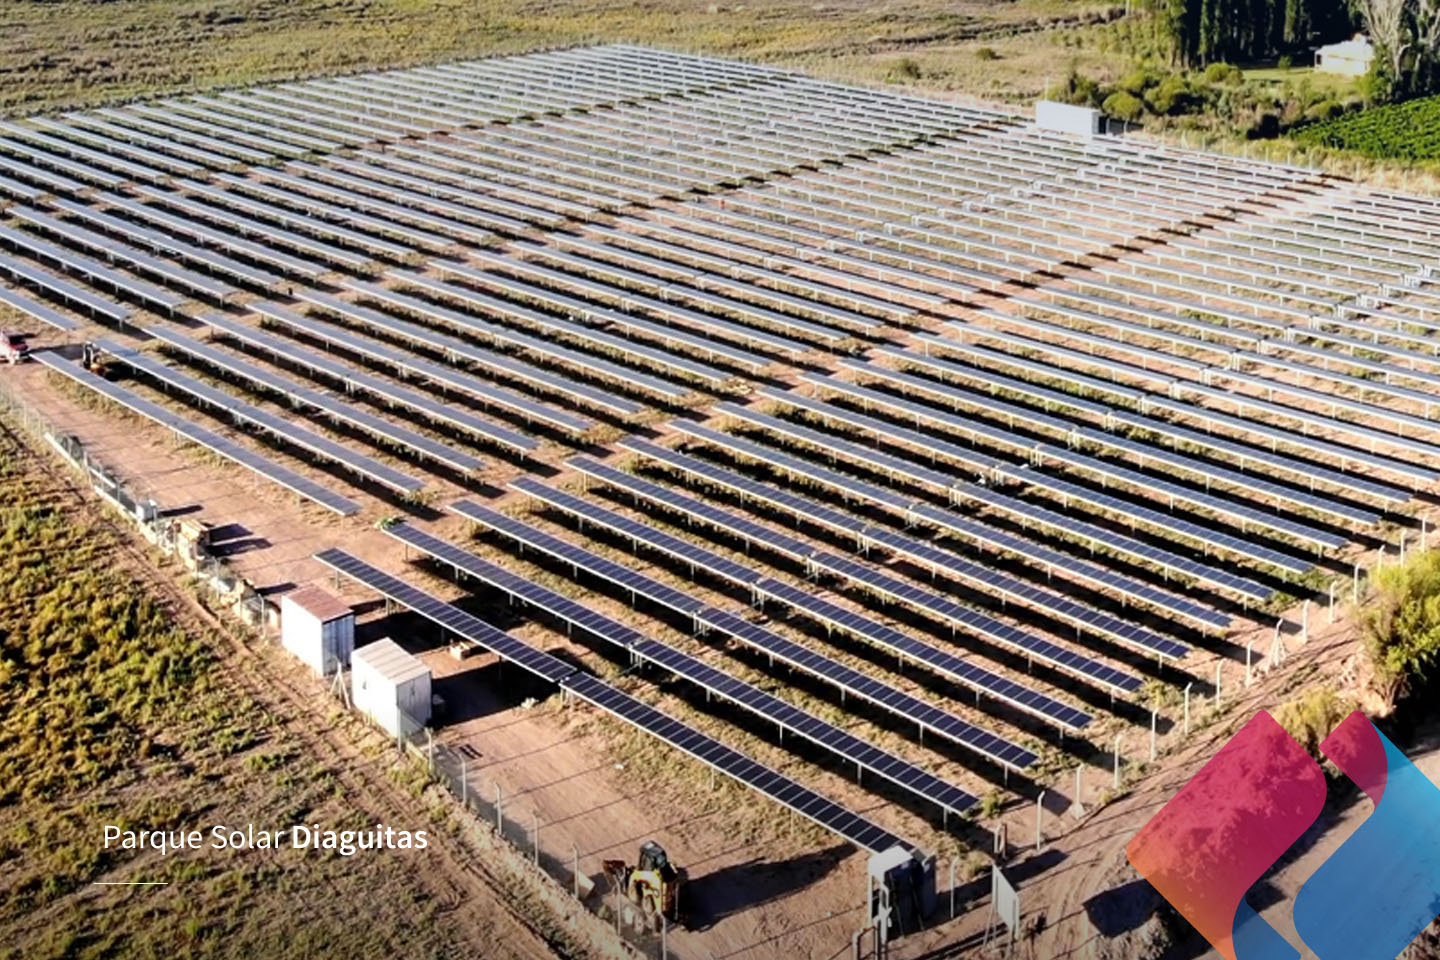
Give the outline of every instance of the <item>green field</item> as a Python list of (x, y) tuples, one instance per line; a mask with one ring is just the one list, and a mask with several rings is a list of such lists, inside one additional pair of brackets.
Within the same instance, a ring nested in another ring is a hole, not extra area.
[(1294, 138), (1301, 143), (1356, 152), (1372, 158), (1408, 161), (1425, 161), (1440, 160), (1440, 95), (1399, 104), (1375, 108), (1327, 122), (1311, 125), (1295, 133)]
[[(1007, 43), (1007, 39), (1041, 30), (1059, 35), (1114, 12), (1114, 6), (1074, 0), (939, 3), (929, 0), (890, 2), (772, 0), (762, 3), (710, 3), (705, 0), (530, 0), (428, 0), (114, 0), (110, 2), (0, 2), (0, 112), (13, 114), (162, 93), (605, 41), (626, 41), (797, 66), (832, 77), (875, 82), (896, 81), (982, 93), (993, 92), (997, 76), (1007, 88), (1042, 89), (1045, 75), (1060, 76), (1052, 43)], [(987, 44), (1002, 51), (998, 61), (977, 58), (976, 50)]]

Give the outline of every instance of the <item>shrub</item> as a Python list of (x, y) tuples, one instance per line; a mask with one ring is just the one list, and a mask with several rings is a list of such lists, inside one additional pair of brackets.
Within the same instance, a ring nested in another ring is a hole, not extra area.
[(1135, 96), (1122, 90), (1113, 93), (1104, 100), (1102, 107), (1104, 113), (1117, 119), (1132, 122), (1138, 120), (1142, 115), (1144, 108), (1142, 101)]
[(1132, 72), (1121, 79), (1116, 84), (1116, 91), (1127, 93), (1137, 98), (1142, 96), (1148, 88), (1158, 85), (1162, 79), (1159, 75), (1152, 71), (1143, 69)]
[(993, 48), (986, 46), (978, 49), (975, 54), (977, 58), (982, 61), (994, 61), (1000, 59), (999, 55)]
[(1205, 70), (1203, 76), (1205, 82), (1212, 84), (1237, 84), (1243, 81), (1244, 77), (1243, 72), (1240, 68), (1233, 65), (1221, 62), (1209, 64)]
[(1282, 55), (1277, 62), (1277, 68), (1283, 70), (1290, 70), (1293, 66), (1293, 60), (1291, 56), (1287, 55)]
[(1419, 688), (1431, 675), (1440, 660), (1440, 553), (1428, 552), (1414, 554), (1403, 564), (1381, 569), (1376, 576), (1374, 598), (1365, 608), (1361, 617), (1361, 630), (1377, 690), (1388, 706), (1393, 706)]
[(1305, 113), (1305, 118), (1309, 121), (1329, 121), (1339, 117), (1345, 113), (1345, 107), (1339, 102), (1333, 99), (1326, 99), (1309, 107)]
[(1284, 704), (1274, 714), (1277, 723), (1313, 757), (1321, 760), (1320, 744), (1339, 723), (1354, 710), (1355, 704), (1341, 697), (1333, 687), (1322, 687)]
[(1072, 66), (1067, 76), (1063, 87), (1055, 94), (1056, 98), (1066, 103), (1097, 108), (1101, 107), (1104, 97), (1098, 83), (1092, 79), (1082, 75)]
[(892, 79), (905, 80), (917, 80), (921, 78), (923, 72), (919, 63), (914, 58), (906, 57), (898, 61), (892, 69), (891, 74)]
[(1153, 112), (1160, 115), (1173, 115), (1189, 112), (1193, 107), (1196, 99), (1186, 79), (1179, 75), (1172, 75), (1150, 90), (1146, 96), (1146, 100)]

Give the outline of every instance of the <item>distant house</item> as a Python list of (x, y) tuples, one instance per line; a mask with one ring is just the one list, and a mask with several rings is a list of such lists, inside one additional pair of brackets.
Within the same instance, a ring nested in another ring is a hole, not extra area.
[(1370, 41), (1362, 34), (1358, 34), (1352, 39), (1320, 47), (1315, 53), (1315, 69), (1319, 72), (1350, 76), (1363, 76), (1369, 71), (1374, 55), (1374, 48)]

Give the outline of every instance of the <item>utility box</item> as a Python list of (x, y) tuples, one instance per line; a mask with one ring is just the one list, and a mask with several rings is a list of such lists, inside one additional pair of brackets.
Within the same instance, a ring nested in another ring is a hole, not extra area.
[(888, 850), (872, 855), (868, 863), (868, 918), (882, 944), (922, 930), (925, 920), (934, 910), (937, 904), (934, 856), (928, 858), (919, 851), (897, 845)]
[(410, 736), (430, 722), (432, 701), (430, 669), (418, 659), (387, 637), (354, 650), (351, 674), (352, 696), (355, 707), (393, 737)]
[(354, 613), (350, 607), (319, 586), (309, 586), (285, 595), (280, 599), (282, 645), (318, 674), (328, 676), (350, 665), (354, 644)]
[(1041, 129), (1092, 137), (1101, 133), (1102, 113), (1096, 109), (1046, 100), (1037, 101), (1035, 118), (1036, 124)]

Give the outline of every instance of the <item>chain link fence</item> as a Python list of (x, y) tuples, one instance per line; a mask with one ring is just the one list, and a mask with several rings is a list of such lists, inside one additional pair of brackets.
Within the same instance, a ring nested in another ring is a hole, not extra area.
[[(409, 755), (425, 766), (437, 782), (444, 786), (477, 821), (488, 825), (530, 863), (540, 879), (566, 894), (577, 904), (613, 926), (620, 938), (632, 949), (632, 956), (669, 960), (677, 956), (670, 942), (670, 926), (661, 918), (649, 918), (626, 898), (604, 874), (602, 857), (581, 849), (562, 835), (559, 827), (547, 825), (534, 808), (507, 796), (499, 780), (487, 775), (478, 755), (468, 745), (454, 746), (434, 742), (433, 732), (422, 724), (414, 724), (416, 732), (401, 739)], [(403, 724), (410, 729), (413, 720)]]
[(97, 498), (108, 504), (134, 527), (166, 557), (178, 559), (221, 608), (228, 608), (246, 624), (256, 628), (265, 637), (276, 613), (268, 601), (219, 557), (210, 554), (198, 539), (187, 534), (184, 523), (164, 511), (149, 489), (139, 490), (122, 480), (111, 468), (94, 456), (80, 439), (59, 430), (40, 410), (20, 397), (9, 383), (0, 378), (0, 405), (11, 422), (59, 456)]

